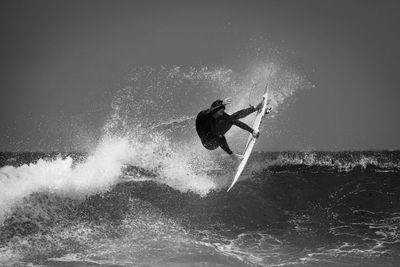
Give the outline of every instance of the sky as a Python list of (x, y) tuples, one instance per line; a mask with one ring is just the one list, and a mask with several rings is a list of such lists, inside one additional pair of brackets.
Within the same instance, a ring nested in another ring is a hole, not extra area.
[(113, 96), (134, 66), (198, 66), (221, 65), (233, 68), (248, 47), (255, 45), (276, 51), (316, 86), (311, 90), (300, 94), (281, 116), (282, 131), (269, 142), (262, 142), (266, 150), (343, 150), (400, 149), (400, 126), (398, 117), (400, 113), (400, 91), (398, 86), (400, 51), (400, 3), (396, 1), (330, 1), (324, 0), (266, 1), (115, 1), (5, 0), (0, 2), (0, 69), (0, 151), (68, 150), (68, 138), (62, 129), (71, 121), (88, 128), (99, 128), (103, 123)]

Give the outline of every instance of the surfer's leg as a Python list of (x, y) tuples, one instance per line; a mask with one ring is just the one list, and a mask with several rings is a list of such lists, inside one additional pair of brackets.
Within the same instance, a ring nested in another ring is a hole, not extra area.
[(233, 155), (233, 153), (229, 147), (227, 143), (226, 138), (223, 136), (222, 135), (219, 139), (220, 144), (219, 145), (225, 152), (231, 155), (232, 153)]
[(202, 143), (205, 148), (209, 150), (213, 150), (217, 149), (220, 145), (219, 139), (215, 138), (216, 139), (212, 139), (202, 140)]
[(252, 106), (248, 107), (250, 108), (243, 109), (236, 112), (229, 116), (233, 117), (232, 118), (237, 120), (245, 117), (249, 115), (255, 111), (257, 110)]

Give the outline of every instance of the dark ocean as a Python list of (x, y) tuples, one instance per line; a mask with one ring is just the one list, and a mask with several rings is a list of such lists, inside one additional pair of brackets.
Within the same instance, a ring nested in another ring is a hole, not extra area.
[[(0, 153), (1, 216), (0, 239), (0, 266), (208, 266), (222, 267), (229, 266), (400, 266), (400, 151), (380, 152), (273, 152), (254, 153), (242, 178), (228, 194), (224, 187), (233, 173), (229, 163), (220, 164), (219, 168), (209, 169), (197, 176), (199, 184), (191, 178), (187, 178), (192, 187), (188, 188), (184, 180), (167, 180), (165, 173), (156, 168), (149, 169), (132, 165), (117, 166), (118, 171), (99, 165), (86, 154)], [(204, 177), (214, 182), (214, 186), (208, 186)], [(110, 175), (113, 179), (105, 181)]]

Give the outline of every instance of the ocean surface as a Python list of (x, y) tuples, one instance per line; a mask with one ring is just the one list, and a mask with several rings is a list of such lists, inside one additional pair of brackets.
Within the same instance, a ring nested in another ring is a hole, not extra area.
[[(382, 151), (378, 152), (270, 152), (254, 153), (242, 178), (228, 194), (225, 190), (233, 171), (232, 163), (223, 160), (211, 168), (196, 167), (195, 176), (169, 177), (163, 165), (150, 168), (139, 164), (113, 164), (112, 160), (99, 160), (101, 153), (94, 157), (84, 153), (0, 153), (0, 170), (0, 266), (216, 266), (400, 266), (400, 151)], [(107, 150), (107, 156), (113, 153)], [(173, 174), (179, 176), (179, 170)]]
[[(93, 113), (78, 116), (76, 124), (68, 124), (67, 119), (57, 120), (57, 132), (63, 132), (57, 139), (57, 149), (51, 149), (51, 143), (45, 135), (36, 143), (39, 151), (51, 151), (66, 147), (65, 151), (86, 151), (81, 153), (0, 153), (0, 266), (149, 266), (153, 267), (302, 266), (400, 266), (400, 151), (360, 152), (257, 152), (253, 153), (240, 180), (228, 194), (226, 190), (234, 174), (236, 165), (220, 149), (208, 151), (202, 147), (194, 128), (196, 114), (217, 99), (231, 96), (232, 102), (225, 111), (230, 114), (251, 104), (257, 104), (266, 84), (269, 84), (272, 112), (264, 118), (260, 131), (261, 135), (255, 147), (255, 151), (268, 151), (278, 144), (281, 136), (291, 131), (285, 127), (289, 116), (284, 110), (291, 104), (295, 104), (298, 93), (313, 89), (313, 85), (292, 66), (286, 66), (284, 62), (262, 61), (257, 53), (256, 61), (241, 70), (234, 70), (224, 67), (182, 68), (178, 66), (157, 68), (143, 67), (134, 68), (113, 98), (107, 115), (99, 129), (92, 125)], [(225, 135), (232, 150), (240, 153), (249, 134), (234, 127)], [(305, 138), (293, 136), (293, 146), (302, 148), (311, 146)], [(32, 147), (32, 141), (19, 139), (13, 148), (17, 151), (24, 147)], [(253, 114), (242, 120), (251, 125), (254, 119)], [(44, 120), (39, 127), (51, 127)]]

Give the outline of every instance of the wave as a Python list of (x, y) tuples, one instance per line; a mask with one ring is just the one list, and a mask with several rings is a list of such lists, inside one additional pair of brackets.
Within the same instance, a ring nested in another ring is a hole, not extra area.
[[(219, 159), (219, 155), (213, 157), (206, 153), (196, 153), (185, 147), (179, 149), (171, 147), (171, 143), (160, 137), (154, 137), (152, 143), (135, 143), (127, 139), (105, 140), (92, 155), (78, 162), (71, 156), (64, 157), (59, 156), (54, 159), (39, 159), (36, 163), (25, 164), (19, 167), (7, 166), (0, 169), (0, 217), (4, 219), (11, 208), (33, 193), (47, 192), (76, 199), (107, 191), (120, 181), (140, 181), (151, 180), (160, 184), (165, 184), (183, 193), (190, 191), (204, 196), (213, 190), (224, 188), (226, 182), (232, 174), (232, 165), (227, 161)], [(246, 169), (245, 175), (251, 176), (264, 171), (277, 172), (369, 172), (398, 172), (400, 168), (400, 152), (396, 151), (389, 152), (270, 152), (254, 153)]]
[(264, 152), (254, 153), (253, 164), (255, 169), (265, 169), (276, 172), (282, 171), (305, 172), (327, 171), (336, 172), (366, 171), (385, 172), (395, 172), (400, 171), (400, 151), (347, 151), (343, 152)]
[[(5, 159), (1, 157), (0, 182), (0, 262), (4, 263), (20, 254), (28, 261), (39, 255), (45, 258), (61, 259), (65, 256), (79, 261), (78, 251), (87, 251), (88, 246), (102, 254), (105, 246), (113, 256), (123, 247), (132, 254), (140, 255), (142, 247), (155, 247), (147, 252), (151, 258), (162, 243), (164, 252), (192, 242), (185, 229), (176, 223), (185, 221), (189, 224), (195, 224), (197, 218), (204, 226), (213, 219), (231, 221), (245, 225), (248, 217), (256, 217), (261, 225), (268, 219), (242, 203), (241, 198), (231, 199), (220, 192), (230, 177), (234, 165), (219, 152), (211, 153), (202, 147), (194, 130), (194, 114), (208, 106), (214, 99), (231, 96), (235, 104), (230, 107), (234, 110), (256, 103), (249, 94), (256, 95), (269, 82), (272, 88), (271, 92), (274, 114), (278, 114), (281, 105), (298, 90), (308, 86), (307, 82), (300, 76), (276, 64), (255, 64), (247, 74), (239, 73), (225, 67), (215, 68), (140, 68), (133, 70), (126, 84), (116, 95), (111, 105), (111, 111), (101, 131), (101, 137), (94, 149), (81, 154), (64, 154), (57, 156), (41, 156), (33, 161), (17, 154)], [(237, 136), (238, 131), (234, 130), (229, 133), (232, 146), (240, 145), (244, 139)], [(258, 202), (258, 195), (248, 193), (248, 205), (255, 206)], [(280, 212), (271, 205), (266, 205), (271, 211), (269, 218), (280, 217)], [(224, 218), (226, 212), (233, 214), (237, 212), (244, 213), (237, 218)], [(114, 236), (123, 236), (127, 238), (115, 240)], [(147, 237), (154, 236), (157, 242)]]
[[(38, 262), (38, 258), (46, 259), (48, 264), (57, 264), (63, 261), (72, 264), (123, 264), (129, 254), (129, 262), (157, 263), (161, 259), (180, 259), (189, 249), (212, 255), (216, 254), (238, 261), (239, 266), (242, 262), (270, 266), (270, 260), (279, 262), (283, 259), (279, 253), (286, 249), (284, 244), (299, 235), (308, 237), (316, 231), (328, 232), (340, 241), (322, 250), (311, 250), (306, 257), (310, 260), (337, 255), (367, 255), (378, 257), (385, 254), (380, 248), (398, 244), (399, 236), (398, 192), (399, 188), (397, 173), (387, 173), (376, 175), (354, 175), (355, 169), (340, 171), (331, 164), (321, 164), (320, 158), (349, 162), (356, 167), (362, 158), (375, 159), (384, 163), (397, 158), (399, 152), (307, 152), (255, 153), (249, 166), (253, 173), (250, 182), (239, 183), (233, 193), (228, 194), (214, 185), (204, 196), (197, 192), (206, 184), (185, 183), (190, 175), (162, 177), (169, 172), (162, 169), (174, 168), (174, 164), (187, 164), (178, 156), (164, 154), (166, 161), (155, 161), (151, 164), (145, 159), (137, 156), (131, 149), (148, 145), (129, 142), (124, 139), (106, 142), (100, 150), (87, 158), (74, 161), (66, 168), (73, 182), (79, 177), (74, 169), (86, 169), (86, 173), (98, 164), (108, 164), (109, 157), (102, 158), (98, 153), (109, 156), (117, 144), (119, 153), (114, 152), (111, 158), (120, 158), (115, 162), (120, 176), (113, 181), (112, 176), (97, 176), (110, 184), (103, 182), (97, 187), (73, 187), (74, 190), (64, 191), (68, 176), (56, 190), (50, 189), (52, 184), (26, 184), (31, 186), (31, 193), (9, 207), (8, 215), (0, 228), (0, 260), (2, 264), (15, 262), (21, 259), (28, 262)], [(56, 175), (60, 163), (71, 161), (72, 155), (48, 160), (40, 159), (31, 165), (19, 166), (23, 169), (36, 169)], [(208, 182), (220, 179), (220, 173), (203, 174)], [(153, 149), (146, 155), (159, 159), (157, 149)], [(166, 141), (162, 138), (160, 144), (154, 148), (166, 147)], [(351, 236), (351, 250), (344, 246)], [(365, 237), (371, 241), (365, 249)], [(27, 183), (28, 178), (21, 175), (22, 181)], [(18, 179), (9, 173), (8, 179)], [(139, 167), (128, 165), (134, 161)], [(194, 178), (203, 177), (193, 172)], [(143, 159), (148, 165), (139, 165)], [(280, 234), (289, 227), (290, 231)], [(191, 185), (194, 190), (186, 190)], [(202, 168), (199, 163), (196, 171)], [(296, 233), (290, 238), (290, 232)], [(143, 148), (140, 153), (146, 154)], [(97, 162), (92, 165), (86, 162)]]
[[(316, 231), (326, 232), (344, 241), (323, 250), (312, 250), (307, 254), (310, 260), (336, 252), (342, 255), (352, 255), (353, 252), (341, 247), (352, 237), (351, 247), (365, 254), (376, 256), (384, 254), (379, 248), (380, 243), (386, 245), (398, 244), (399, 236), (398, 222), (399, 214), (397, 210), (399, 186), (396, 174), (377, 176), (372, 175), (362, 176), (351, 173), (326, 175), (322, 172), (315, 176), (306, 171), (294, 174), (270, 171), (262, 175), (254, 175), (252, 182), (239, 183), (232, 194), (213, 190), (203, 197), (189, 191), (183, 192), (159, 181), (159, 174), (137, 167), (130, 167), (129, 171), (138, 173), (146, 179), (138, 181), (134, 179), (115, 184), (108, 191), (77, 198), (55, 192), (32, 193), (13, 208), (0, 230), (0, 262), (5, 263), (4, 257), (35, 261), (38, 256), (47, 259), (50, 263), (64, 261), (72, 263), (95, 261), (99, 263), (118, 264), (120, 259), (124, 259), (124, 253), (131, 253), (130, 262), (150, 262), (154, 259), (177, 257), (187, 252), (187, 248), (224, 256), (243, 262), (269, 266), (269, 259), (279, 262), (282, 258), (278, 253), (286, 249), (284, 244), (299, 234), (308, 238)], [(365, 248), (365, 238), (372, 238), (369, 246)], [(289, 232), (281, 233), (293, 225)], [(291, 230), (294, 234), (290, 237)]]
[(36, 162), (16, 167), (10, 166), (6, 166), (0, 169), (0, 218), (3, 220), (7, 212), (14, 206), (33, 193), (48, 192), (73, 198), (80, 198), (100, 192), (105, 191), (115, 184), (122, 172), (120, 167), (127, 152), (127, 141), (122, 140), (105, 141), (98, 147), (94, 154), (90, 156), (82, 163), (75, 163), (72, 157), (58, 157), (54, 160), (40, 159)]

